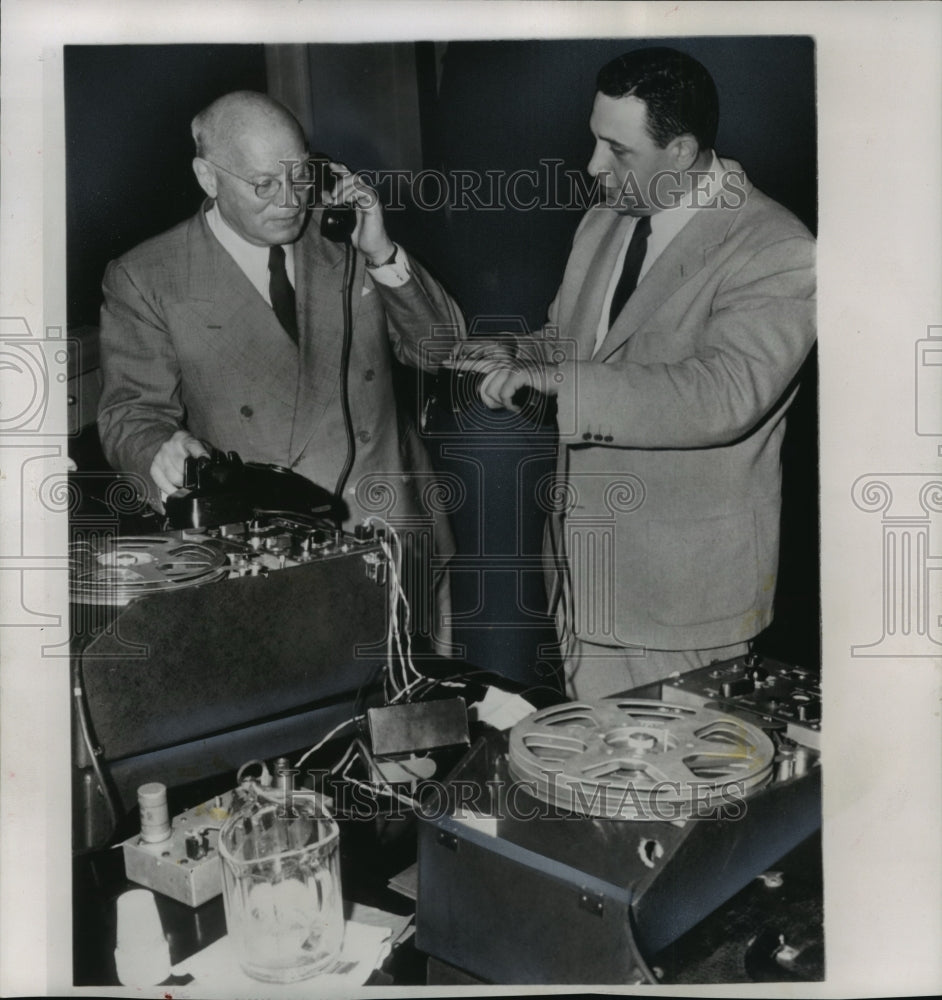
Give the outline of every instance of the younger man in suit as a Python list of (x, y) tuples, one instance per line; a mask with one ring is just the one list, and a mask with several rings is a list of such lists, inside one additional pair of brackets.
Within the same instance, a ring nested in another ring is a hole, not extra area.
[(602, 68), (589, 124), (596, 143), (587, 171), (602, 184), (607, 203), (590, 208), (580, 225), (547, 325), (532, 340), (521, 339), (512, 363), (495, 356), (481, 396), (490, 407), (513, 406), (513, 395), (525, 385), (557, 397), (560, 444), (558, 475), (568, 488), (554, 492), (564, 501), (549, 520), (557, 573), (557, 615), (570, 694), (581, 699), (604, 696), (746, 651), (749, 640), (771, 622), (778, 561), (780, 509), (780, 449), (796, 377), (815, 337), (813, 238), (794, 216), (751, 186), (738, 164), (718, 158), (712, 149), (718, 121), (717, 90), (707, 70), (687, 55), (665, 47), (631, 51)]

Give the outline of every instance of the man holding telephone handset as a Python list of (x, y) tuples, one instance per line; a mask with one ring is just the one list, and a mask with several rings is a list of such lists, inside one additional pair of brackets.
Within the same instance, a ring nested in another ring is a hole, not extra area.
[[(301, 126), (288, 110), (266, 95), (242, 90), (222, 96), (193, 118), (194, 173), (207, 198), (196, 215), (110, 263), (104, 276), (101, 333), (103, 384), (98, 423), (104, 454), (115, 469), (144, 477), (154, 506), (183, 483), (186, 457), (208, 454), (208, 447), (237, 452), (243, 460), (284, 466), (342, 496), (349, 510), (347, 529), (376, 508), (365, 504), (367, 490), (389, 490), (393, 504), (382, 509), (392, 521), (422, 517), (421, 495), (432, 469), (409, 416), (397, 409), (392, 380), (393, 356), (410, 366), (434, 366), (465, 333), (459, 310), (441, 286), (388, 237), (377, 193), (339, 163), (329, 163), (334, 190), (316, 190), (316, 174)], [(354, 214), (349, 240), (340, 243), (325, 223), (337, 222), (337, 206), (348, 206)], [(447, 523), (435, 523), (438, 552), (450, 551)], [(427, 349), (432, 335), (441, 340), (440, 353)]]

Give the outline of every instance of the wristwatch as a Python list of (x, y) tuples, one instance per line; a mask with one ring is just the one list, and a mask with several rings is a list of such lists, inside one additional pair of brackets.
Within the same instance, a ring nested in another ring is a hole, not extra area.
[(398, 252), (398, 246), (394, 244), (393, 252), (389, 258), (377, 264), (371, 263), (368, 259), (365, 266), (369, 269), (376, 269), (393, 264), (395, 262)]

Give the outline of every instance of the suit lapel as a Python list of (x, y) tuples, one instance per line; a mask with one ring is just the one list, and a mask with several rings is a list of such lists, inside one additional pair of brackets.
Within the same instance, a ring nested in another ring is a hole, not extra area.
[(736, 215), (737, 209), (723, 209), (715, 206), (699, 210), (668, 245), (643, 277), (601, 344), (594, 360), (605, 361), (615, 352), (683, 285), (702, 269), (714, 248), (723, 242)]
[(595, 247), (589, 249), (582, 258), (583, 274), (576, 277), (580, 287), (574, 302), (570, 327), (577, 344), (577, 357), (588, 359), (593, 353), (605, 295), (611, 276), (611, 269), (624, 239), (627, 220), (613, 211)]
[(293, 398), (297, 366), (297, 350), (280, 326), (272, 311), (234, 261), (211, 233), (202, 210), (191, 222), (188, 234), (189, 269), (189, 299), (198, 316), (202, 334), (220, 363), (233, 369), (249, 383), (264, 385), (266, 393), (271, 393), (290, 405)]

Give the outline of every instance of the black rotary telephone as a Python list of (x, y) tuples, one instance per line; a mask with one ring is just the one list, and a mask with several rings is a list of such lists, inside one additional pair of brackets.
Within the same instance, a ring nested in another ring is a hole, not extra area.
[(243, 462), (236, 452), (223, 453), (213, 448), (210, 456), (186, 457), (184, 485), (166, 498), (165, 508), (170, 528), (204, 528), (249, 519), (261, 513), (289, 513), (324, 522), (330, 526), (339, 526), (349, 515), (347, 504), (343, 499), (290, 470), (279, 466), (253, 462)]
[[(321, 222), (321, 234), (327, 239), (340, 244), (348, 242), (356, 225), (356, 212), (352, 206), (344, 205), (324, 209)], [(322, 153), (312, 153), (310, 160), (313, 169), (314, 195), (315, 204), (321, 204), (323, 192), (332, 192), (337, 179), (329, 167), (330, 158)]]

